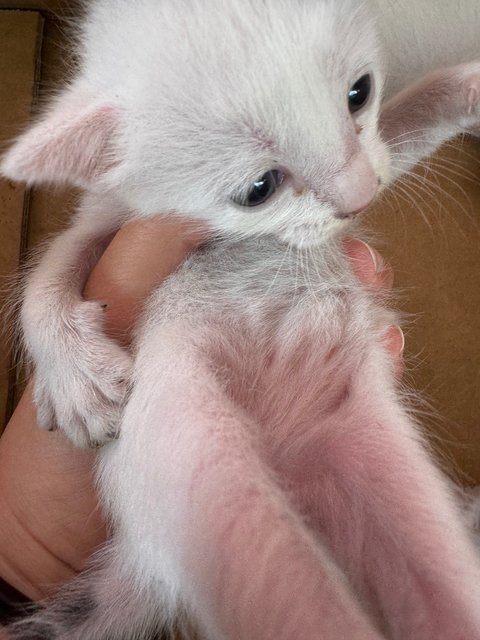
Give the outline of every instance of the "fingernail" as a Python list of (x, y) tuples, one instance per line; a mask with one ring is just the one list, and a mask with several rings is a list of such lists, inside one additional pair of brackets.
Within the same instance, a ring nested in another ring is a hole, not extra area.
[(400, 326), (396, 325), (395, 326), (399, 333), (401, 338), (401, 345), (400, 352), (398, 353), (402, 354), (404, 350), (405, 346), (405, 335), (403, 331)]
[[(370, 274), (373, 266), (373, 271), (372, 275), (377, 275), (382, 270), (383, 262), (379, 254), (363, 240), (347, 238), (344, 242), (344, 247), (347, 254), (353, 259), (354, 263), (358, 263), (363, 274), (365, 268), (367, 268)], [(365, 248), (369, 255), (370, 259), (368, 260), (367, 255), (361, 251), (359, 245)]]
[(392, 325), (388, 330), (390, 343), (395, 346), (395, 352), (400, 355), (403, 353), (405, 346), (405, 336), (400, 326), (396, 325)]
[(361, 240), (358, 241), (362, 244), (362, 245), (366, 247), (371, 257), (372, 262), (373, 262), (375, 274), (378, 274), (382, 269), (383, 262), (382, 261), (378, 253), (369, 245), (365, 242)]

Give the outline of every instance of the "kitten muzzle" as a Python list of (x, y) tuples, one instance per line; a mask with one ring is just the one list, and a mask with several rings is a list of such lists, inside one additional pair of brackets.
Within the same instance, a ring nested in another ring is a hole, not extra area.
[(368, 159), (362, 152), (353, 157), (345, 167), (334, 177), (333, 182), (335, 206), (335, 217), (339, 219), (346, 219), (354, 217), (369, 206), (374, 199), (378, 191), (379, 185), (378, 177)]

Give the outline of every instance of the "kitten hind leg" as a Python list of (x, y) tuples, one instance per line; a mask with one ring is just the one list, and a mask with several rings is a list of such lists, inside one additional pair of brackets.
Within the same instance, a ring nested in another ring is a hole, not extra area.
[[(254, 435), (257, 429), (239, 407), (232, 403), (201, 354), (185, 343), (184, 330), (176, 339), (173, 325), (154, 327), (155, 341), (145, 337), (137, 359), (136, 383), (125, 413), (120, 440), (102, 451), (101, 474), (103, 488), (119, 521), (119, 529), (127, 531), (133, 545), (131, 551), (149, 572), (162, 571), (187, 601), (209, 640), (319, 640), (379, 640), (383, 638), (359, 606), (343, 575), (322, 544), (316, 540), (277, 483), (260, 455)], [(137, 531), (142, 531), (142, 548), (138, 550)]]

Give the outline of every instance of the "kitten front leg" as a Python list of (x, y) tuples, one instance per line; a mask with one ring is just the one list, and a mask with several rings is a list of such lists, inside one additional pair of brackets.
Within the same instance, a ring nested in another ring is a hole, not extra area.
[(24, 285), (21, 323), (26, 349), (35, 366), (34, 393), (39, 425), (47, 430), (59, 426), (77, 446), (96, 446), (116, 436), (131, 369), (131, 357), (103, 333), (103, 311), (101, 303), (84, 301), (81, 294), (87, 276), (99, 255), (106, 238), (121, 225), (120, 214), (115, 215), (115, 204), (89, 197), (82, 205), (73, 224), (50, 244), (37, 266), (29, 274)]
[(379, 125), (384, 140), (390, 148), (392, 163), (392, 181), (409, 171), (422, 159), (429, 156), (447, 140), (461, 133), (474, 129), (480, 132), (480, 62), (474, 62), (436, 71), (408, 87), (389, 100), (382, 108)]
[(156, 339), (145, 340), (137, 361), (134, 389), (122, 422), (122, 439), (102, 451), (101, 476), (104, 496), (117, 518), (117, 529), (133, 544), (130, 556), (138, 558), (141, 571), (171, 582), (171, 592), (178, 591), (194, 611), (208, 639), (251, 640), (380, 640), (381, 636), (363, 613), (347, 587), (345, 579), (324, 548), (310, 533), (261, 459), (249, 420), (228, 398), (205, 361), (206, 356), (185, 344), (191, 329), (176, 339), (171, 325), (158, 327)]

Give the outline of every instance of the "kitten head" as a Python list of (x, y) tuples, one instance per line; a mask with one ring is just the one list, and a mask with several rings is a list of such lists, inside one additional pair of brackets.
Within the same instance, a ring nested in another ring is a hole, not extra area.
[(389, 156), (376, 128), (383, 78), (378, 62), (375, 32), (369, 19), (357, 0), (140, 0), (135, 2), (98, 0), (93, 3), (82, 34), (83, 58), (79, 76), (58, 100), (54, 109), (20, 140), (3, 162), (3, 172), (12, 177), (31, 180), (67, 180), (88, 188), (113, 191), (127, 206), (143, 215), (174, 212), (206, 221), (218, 234), (245, 236), (268, 233), (295, 245), (317, 244), (344, 227), (346, 221), (368, 205), (388, 176)]

